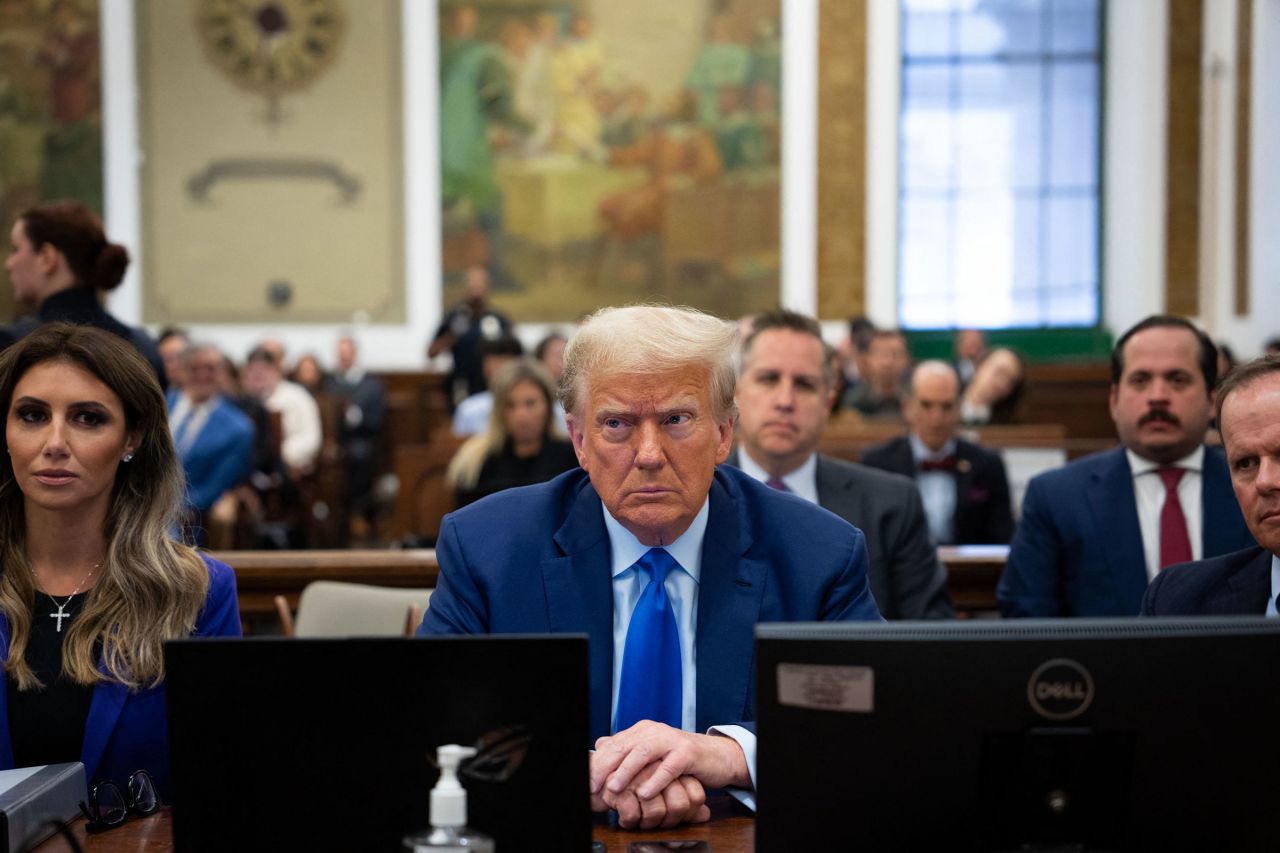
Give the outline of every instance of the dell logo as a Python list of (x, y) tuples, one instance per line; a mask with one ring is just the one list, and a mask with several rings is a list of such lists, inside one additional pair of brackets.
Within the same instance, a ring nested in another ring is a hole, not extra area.
[(1053, 659), (1042, 664), (1033, 672), (1028, 683), (1027, 692), (1029, 703), (1035, 712), (1049, 720), (1060, 721), (1072, 719), (1083, 713), (1093, 701), (1094, 687), (1091, 675), (1080, 663), (1067, 659)]

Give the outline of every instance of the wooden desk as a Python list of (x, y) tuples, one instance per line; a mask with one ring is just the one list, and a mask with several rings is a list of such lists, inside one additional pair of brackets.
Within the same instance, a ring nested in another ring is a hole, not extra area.
[(994, 615), (997, 610), (996, 587), (1009, 553), (1009, 546), (995, 545), (991, 546), (943, 546), (938, 548), (939, 558), (947, 569), (949, 591), (957, 613), (962, 616)]
[(405, 588), (435, 587), (438, 567), (434, 549), (410, 549), (404, 550), (372, 549), (367, 550), (297, 551), (252, 551), (248, 550), (211, 552), (211, 556), (229, 565), (235, 570), (241, 616), (250, 619), (275, 615), (273, 597), (284, 594), (294, 608), (302, 589), (313, 580), (330, 580)]
[[(754, 849), (754, 818), (742, 814), (742, 809), (725, 797), (712, 801), (712, 819), (710, 823), (678, 829), (645, 832), (629, 831), (598, 826), (593, 831), (593, 838), (604, 843), (608, 853), (628, 853), (628, 844), (647, 840), (706, 840), (714, 853), (751, 853)], [(172, 821), (170, 811), (166, 808), (145, 819), (131, 818), (122, 826), (104, 833), (90, 835), (85, 832), (83, 820), (78, 820), (73, 827), (74, 834), (87, 853), (166, 853), (173, 850)], [(69, 853), (71, 848), (60, 838), (53, 838), (36, 848), (37, 853)]]

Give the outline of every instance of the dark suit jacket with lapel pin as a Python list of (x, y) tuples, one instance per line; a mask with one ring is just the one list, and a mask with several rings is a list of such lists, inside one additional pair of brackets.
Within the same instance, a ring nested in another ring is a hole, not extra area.
[[(1007, 544), (1012, 537), (1014, 526), (1008, 477), (1002, 460), (998, 454), (964, 440), (956, 439), (956, 508), (954, 517), (952, 542), (938, 544)], [(908, 437), (904, 436), (869, 449), (861, 455), (861, 461), (866, 465), (916, 479), (917, 468)]]

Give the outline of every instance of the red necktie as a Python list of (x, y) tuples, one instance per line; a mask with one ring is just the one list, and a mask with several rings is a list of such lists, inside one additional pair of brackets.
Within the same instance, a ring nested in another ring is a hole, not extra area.
[(1177, 487), (1185, 471), (1180, 468), (1162, 468), (1157, 470), (1165, 486), (1166, 494), (1160, 517), (1160, 557), (1159, 568), (1163, 569), (1170, 565), (1192, 561), (1192, 552), (1188, 534), (1186, 521), (1178, 495)]
[(790, 491), (789, 487), (779, 478), (773, 477), (766, 480), (766, 485), (771, 488), (779, 491), (788, 492)]

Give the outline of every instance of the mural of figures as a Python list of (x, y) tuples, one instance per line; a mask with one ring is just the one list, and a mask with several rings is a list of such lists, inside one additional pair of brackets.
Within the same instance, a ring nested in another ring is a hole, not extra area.
[[(6, 232), (16, 215), (45, 199), (68, 198), (79, 200), (101, 214), (103, 194), (100, 53), (98, 23), (98, 0), (0, 0), (0, 220)], [(8, 318), (15, 312), (8, 280), (0, 282), (0, 314)]]
[(779, 272), (781, 35), (779, 0), (525, 0), (442, 0), (440, 7), (440, 110), (444, 304), (459, 300), (466, 268), (478, 265), (489, 269), (494, 300), (516, 320), (569, 322), (603, 304), (658, 299), (695, 305), (723, 316), (737, 316), (778, 304)]

